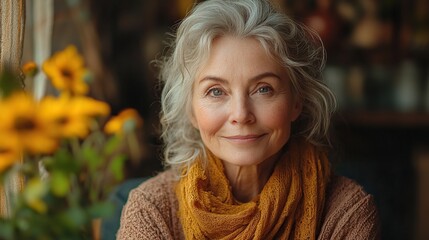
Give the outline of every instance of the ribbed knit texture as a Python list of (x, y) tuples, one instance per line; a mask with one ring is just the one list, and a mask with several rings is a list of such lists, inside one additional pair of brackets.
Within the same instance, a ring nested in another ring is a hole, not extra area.
[(179, 201), (179, 215), (184, 227), (185, 239), (219, 239), (228, 240), (271, 239), (275, 237), (282, 239), (316, 239), (317, 224), (323, 210), (325, 195), (325, 189), (329, 176), (329, 162), (325, 152), (320, 151), (311, 144), (302, 140), (294, 139), (290, 143), (286, 152), (277, 162), (273, 172), (261, 192), (254, 200), (242, 204), (234, 198), (229, 182), (224, 173), (222, 162), (212, 154), (208, 153), (208, 167), (203, 166), (202, 160), (198, 159), (180, 181), (177, 188), (177, 193)]
[[(179, 208), (178, 201), (175, 192), (176, 185), (178, 180), (172, 170), (168, 170), (146, 181), (131, 192), (128, 201), (123, 210), (121, 220), (121, 225), (116, 238), (121, 240), (140, 239), (146, 239), (155, 240), (159, 239), (170, 240), (180, 240), (185, 239), (181, 224), (177, 213)], [(372, 196), (368, 194), (355, 182), (345, 177), (333, 175), (331, 178), (327, 187), (325, 206), (320, 221), (320, 227), (316, 238), (322, 240), (333, 239), (351, 239), (356, 240), (379, 239), (379, 225), (376, 207)]]

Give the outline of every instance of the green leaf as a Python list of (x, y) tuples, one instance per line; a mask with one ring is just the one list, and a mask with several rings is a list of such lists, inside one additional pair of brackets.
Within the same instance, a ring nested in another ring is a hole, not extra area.
[(72, 154), (68, 150), (61, 148), (56, 151), (56, 152), (52, 159), (52, 160), (49, 165), (48, 171), (54, 169), (58, 170), (62, 170), (64, 172), (71, 173), (75, 173), (79, 171), (79, 163)]
[(0, 239), (14, 239), (14, 234), (13, 229), (12, 222), (6, 220), (1, 219), (0, 226)]
[(0, 73), (0, 96), (6, 97), (8, 96), (15, 91), (22, 89), (22, 82), (18, 75), (9, 70), (3, 71), (5, 72)]
[(45, 203), (42, 199), (47, 192), (48, 188), (45, 182), (44, 182), (39, 178), (33, 178), (28, 181), (23, 193), (24, 198), (26, 203), (33, 209), (41, 213), (43, 213), (46, 211), (47, 207)]
[(21, 230), (19, 231), (27, 232), (31, 227), (30, 223), (29, 223), (28, 219), (17, 219), (17, 222), (16, 223), (18, 227)]
[(106, 202), (108, 201), (104, 202), (97, 203), (91, 206), (88, 210), (88, 212), (91, 218), (103, 218), (111, 216), (113, 214), (115, 207), (113, 203), (111, 202)]
[(109, 169), (110, 171), (113, 175), (115, 179), (115, 180), (119, 181), (123, 179), (124, 175), (123, 166), (124, 168), (124, 163), (126, 159), (126, 156), (121, 154), (122, 155), (118, 155), (113, 158), (109, 166)]
[(122, 139), (115, 135), (113, 135), (113, 136), (109, 138), (105, 145), (104, 149), (104, 153), (107, 155), (111, 155), (113, 153), (117, 150), (118, 150), (122, 141)]
[(89, 146), (85, 146), (83, 149), (83, 156), (86, 161), (86, 162), (88, 165), (90, 172), (95, 172), (95, 170), (99, 167), (100, 167), (103, 162), (103, 157), (100, 156), (93, 148)]
[(68, 209), (60, 216), (60, 218), (61, 222), (70, 228), (75, 229), (76, 229), (83, 225), (88, 221), (87, 217), (85, 213), (82, 208), (77, 207), (73, 207)]
[(51, 175), (51, 189), (54, 195), (61, 197), (65, 196), (70, 190), (70, 182), (67, 176), (64, 172), (58, 171), (54, 171)]

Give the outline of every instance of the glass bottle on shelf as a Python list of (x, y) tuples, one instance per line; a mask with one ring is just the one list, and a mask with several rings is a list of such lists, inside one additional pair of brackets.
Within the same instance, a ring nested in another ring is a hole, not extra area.
[(398, 110), (403, 112), (416, 111), (419, 103), (419, 74), (418, 69), (416, 65), (412, 60), (406, 59), (401, 64), (398, 70), (395, 87), (395, 105)]

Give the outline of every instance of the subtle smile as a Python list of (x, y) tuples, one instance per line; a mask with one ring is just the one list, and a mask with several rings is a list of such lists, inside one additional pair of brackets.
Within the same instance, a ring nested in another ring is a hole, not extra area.
[(259, 140), (267, 134), (253, 134), (249, 135), (240, 135), (228, 136), (222, 137), (232, 142), (240, 143), (244, 143), (253, 142)]

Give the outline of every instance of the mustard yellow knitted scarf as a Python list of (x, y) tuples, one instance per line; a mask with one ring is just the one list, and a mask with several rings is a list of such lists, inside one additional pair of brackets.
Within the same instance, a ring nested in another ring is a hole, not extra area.
[(208, 162), (205, 167), (198, 158), (183, 178), (179, 182), (176, 189), (179, 203), (179, 214), (186, 239), (289, 239), (315, 239), (319, 225), (325, 198), (325, 190), (330, 174), (329, 163), (326, 152), (320, 150), (311, 144), (301, 140), (291, 140), (287, 150), (277, 163), (271, 176), (257, 198), (247, 203), (241, 203), (234, 199), (228, 180), (225, 176), (223, 166), (220, 160), (210, 153), (208, 155)]

